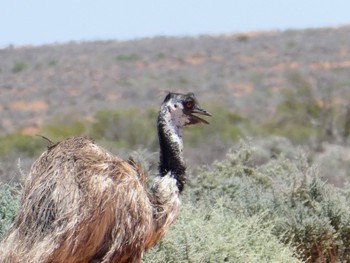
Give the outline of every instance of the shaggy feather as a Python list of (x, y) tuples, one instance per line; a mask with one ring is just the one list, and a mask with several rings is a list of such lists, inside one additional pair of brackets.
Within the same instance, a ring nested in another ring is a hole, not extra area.
[(156, 232), (164, 232), (153, 227), (153, 207), (148, 198), (149, 194), (139, 179), (144, 175), (136, 173), (134, 167), (112, 155), (87, 138), (79, 137), (66, 140), (47, 150), (33, 165), (25, 186), (20, 209), (9, 235), (2, 243), (2, 262), (86, 262), (93, 260), (104, 262), (129, 262), (135, 256), (134, 252), (144, 250), (145, 236), (154, 243), (158, 240), (150, 237)]
[[(109, 262), (109, 263), (140, 262), (144, 251), (157, 243), (178, 215), (180, 203), (179, 194), (183, 187), (185, 176), (185, 168), (182, 155), (182, 137), (171, 133), (174, 121), (179, 125), (179, 109), (168, 111), (171, 103), (166, 99), (161, 109), (159, 118), (163, 123), (158, 125), (161, 151), (160, 176), (157, 176), (150, 190), (147, 190), (145, 176), (132, 159), (125, 162), (97, 145), (90, 139), (83, 137), (74, 137), (50, 146), (33, 164), (24, 186), (20, 208), (11, 229), (0, 245), (0, 263), (64, 263)], [(183, 127), (188, 121), (182, 115)], [(181, 99), (187, 96), (176, 94)], [(168, 116), (169, 119), (163, 118), (162, 115)], [(172, 141), (175, 135), (176, 141)]]

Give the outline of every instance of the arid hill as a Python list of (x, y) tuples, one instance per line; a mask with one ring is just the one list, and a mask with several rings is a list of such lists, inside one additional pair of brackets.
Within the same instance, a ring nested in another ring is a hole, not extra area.
[(350, 27), (263, 32), (225, 35), (174, 38), (170, 37), (156, 37), (123, 42), (115, 41), (57, 44), (35, 47), (17, 47), (11, 46), (0, 50), (0, 135), (18, 130), (28, 134), (35, 134), (38, 128), (53, 117), (70, 114), (83, 119), (90, 119), (98, 109), (102, 109), (135, 107), (140, 108), (157, 106), (165, 91), (194, 91), (201, 100), (202, 104), (211, 103), (224, 105), (229, 109), (253, 120), (258, 120), (273, 114), (281, 96), (280, 91), (293, 85), (291, 75), (300, 74), (304, 80), (312, 85), (312, 89), (321, 102), (326, 96), (333, 103), (345, 105), (350, 101), (349, 77), (350, 63)]

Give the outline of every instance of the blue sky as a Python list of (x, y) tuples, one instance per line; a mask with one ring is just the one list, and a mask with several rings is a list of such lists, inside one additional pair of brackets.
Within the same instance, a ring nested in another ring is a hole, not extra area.
[(16, 45), (38, 45), (71, 41), (107, 40), (112, 39), (122, 40), (163, 35), (173, 36), (228, 33), (267, 30), (280, 30), (329, 26), (333, 27), (350, 24), (350, 0), (244, 0), (238, 1), (230, 0), (178, 0), (174, 1), (160, 0), (137, 1), (133, 0), (61, 0), (57, 1), (41, 0), (0, 0), (0, 47), (5, 47), (11, 44)]

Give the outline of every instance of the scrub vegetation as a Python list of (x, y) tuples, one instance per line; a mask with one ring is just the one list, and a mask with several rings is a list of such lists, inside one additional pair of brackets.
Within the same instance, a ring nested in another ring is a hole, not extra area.
[(206, 109), (213, 115), (208, 127), (193, 127), (184, 131), (185, 158), (190, 165), (189, 180), (185, 188), (180, 216), (160, 243), (144, 255), (144, 262), (308, 262), (350, 262), (350, 218), (348, 186), (350, 182), (350, 97), (349, 80), (350, 54), (346, 43), (350, 43), (350, 27), (283, 31), (219, 36), (207, 36), (175, 38), (161, 37), (122, 42), (114, 41), (52, 45), (40, 47), (9, 47), (1, 50), (0, 73), (0, 236), (4, 235), (11, 223), (17, 210), (21, 194), (21, 185), (32, 163), (50, 144), (72, 136), (84, 134), (114, 153), (128, 158), (127, 153), (134, 151), (134, 157), (151, 175), (157, 164), (158, 145), (155, 125), (158, 106), (167, 91), (184, 92), (193, 91)]

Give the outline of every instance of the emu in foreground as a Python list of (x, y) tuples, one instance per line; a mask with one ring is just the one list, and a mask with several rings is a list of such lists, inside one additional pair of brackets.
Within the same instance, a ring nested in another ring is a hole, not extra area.
[(182, 127), (189, 125), (208, 122), (196, 115), (210, 115), (208, 112), (200, 108), (193, 93), (183, 94), (169, 93), (161, 106), (157, 124), (160, 149), (159, 173), (155, 178), (151, 188), (147, 189), (142, 171), (131, 161), (123, 161), (95, 144), (92, 140), (82, 137), (71, 138), (51, 146), (34, 162), (25, 183), (19, 211), (9, 232), (0, 245), (0, 263), (25, 262), (38, 263), (55, 262), (67, 263), (106, 262), (140, 262), (143, 252), (154, 245), (162, 238), (170, 224), (175, 220), (179, 212), (180, 199), (179, 195), (183, 189), (186, 180), (185, 165), (183, 157)]

